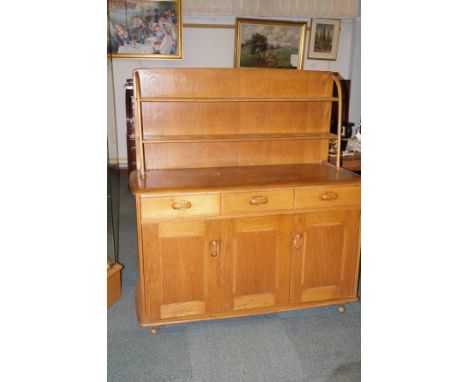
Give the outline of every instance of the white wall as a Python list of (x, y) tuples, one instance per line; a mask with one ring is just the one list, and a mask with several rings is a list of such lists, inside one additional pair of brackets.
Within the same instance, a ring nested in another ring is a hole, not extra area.
[[(119, 163), (119, 158), (123, 158), (119, 154), (118, 150), (120, 145), (117, 144), (118, 138), (116, 127), (116, 116), (114, 104), (114, 99), (113, 95), (114, 91), (113, 73), (112, 71), (113, 67), (110, 58), (107, 61), (107, 134), (108, 150), (109, 164), (115, 165)], [(120, 146), (121, 149), (127, 150), (125, 146)]]
[[(183, 56), (182, 60), (114, 59), (113, 64), (116, 116), (118, 143), (119, 161), (121, 167), (126, 167), (126, 127), (125, 104), (125, 90), (123, 86), (128, 78), (132, 78), (132, 72), (135, 68), (166, 67), (233, 67), (234, 58), (235, 30), (222, 28), (183, 28)], [(327, 70), (339, 72), (344, 79), (352, 79), (352, 97), (359, 97), (359, 104), (351, 102), (354, 108), (352, 114), (350, 110), (350, 120), (357, 123), (360, 119), (360, 83), (357, 87), (354, 77), (359, 73), (360, 82), (360, 59), (356, 59), (356, 51), (358, 47), (360, 56), (360, 22), (359, 26), (359, 40), (357, 40), (356, 21), (342, 19), (337, 61), (313, 60), (305, 59), (303, 69), (308, 70)], [(183, 23), (214, 24), (235, 24), (235, 18), (224, 16), (213, 17), (193, 16), (183, 14)], [(293, 21), (310, 21), (310, 19), (287, 19)], [(308, 46), (309, 31), (307, 32), (306, 51)]]
[(349, 120), (356, 124), (360, 122), (361, 118), (361, 21), (359, 19), (353, 22), (353, 28), (354, 36), (352, 44), (353, 48), (351, 54), (351, 71), (350, 76), (351, 82), (350, 101)]
[(351, 69), (351, 77), (350, 75), (351, 82), (350, 101), (349, 120), (355, 123), (355, 129), (361, 120), (361, 1), (357, 0), (356, 5), (357, 17), (352, 21), (353, 25), (352, 30), (353, 30), (352, 53), (351, 61), (350, 65)]

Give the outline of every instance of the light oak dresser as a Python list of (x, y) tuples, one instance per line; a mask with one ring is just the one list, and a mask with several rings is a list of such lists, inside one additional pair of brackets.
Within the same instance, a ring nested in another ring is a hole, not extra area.
[[(137, 168), (130, 176), (130, 187), (135, 196), (138, 238), (139, 278), (135, 295), (138, 322), (156, 335), (158, 327), (170, 324), (268, 313), (335, 304), (344, 312), (343, 304), (357, 301), (360, 247), (360, 176), (327, 162), (329, 141), (341, 139), (329, 131), (332, 102), (337, 102), (341, 113), (341, 93), (338, 76), (330, 72), (269, 69), (164, 69), (138, 69), (134, 71)], [(335, 86), (339, 96), (332, 96)]]

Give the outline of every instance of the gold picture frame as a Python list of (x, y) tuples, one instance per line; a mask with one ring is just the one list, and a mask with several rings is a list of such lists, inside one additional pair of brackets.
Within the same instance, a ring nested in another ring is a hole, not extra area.
[(108, 0), (108, 42), (107, 53), (113, 58), (163, 59), (182, 59), (182, 16), (181, 0)]
[(330, 19), (311, 19), (311, 25), (309, 39), (308, 54), (307, 59), (326, 60), (336, 60), (337, 58), (339, 38), (341, 24), (340, 20)]
[(234, 67), (252, 67), (302, 69), (307, 25), (307, 22), (295, 22), (279, 20), (270, 20), (241, 18), (237, 18), (236, 23)]

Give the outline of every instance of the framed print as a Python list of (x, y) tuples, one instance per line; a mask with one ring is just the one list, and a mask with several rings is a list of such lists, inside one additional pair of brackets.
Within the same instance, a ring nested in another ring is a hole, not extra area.
[(337, 55), (340, 27), (340, 20), (320, 19), (312, 19), (309, 40), (308, 59), (336, 60)]
[(114, 58), (140, 58), (163, 59), (180, 59), (182, 55), (181, 0), (163, 0), (159, 1), (137, 0), (108, 0), (108, 53)]
[(236, 36), (234, 62), (234, 67), (252, 67), (275, 68), (293, 68), (302, 69), (306, 30), (306, 22), (294, 22), (270, 20), (248, 19), (237, 18), (236, 23)]

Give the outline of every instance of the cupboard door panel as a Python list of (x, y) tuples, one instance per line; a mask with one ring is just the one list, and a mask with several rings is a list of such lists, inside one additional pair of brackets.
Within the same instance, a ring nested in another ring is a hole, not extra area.
[(299, 235), (297, 242), (293, 247), (293, 253), (291, 267), (291, 302), (306, 302), (351, 296), (355, 294), (355, 277), (359, 251), (359, 210), (320, 212), (296, 215), (294, 227), (295, 235)]
[(211, 241), (219, 239), (219, 222), (211, 221), (188, 221), (180, 222), (173, 221), (143, 225), (143, 240), (149, 243), (144, 247), (145, 255), (145, 265), (149, 272), (145, 284), (149, 298), (146, 302), (147, 310), (151, 317), (160, 319), (216, 312), (218, 308), (219, 257), (212, 257)]
[(227, 311), (272, 306), (288, 302), (290, 251), (291, 217), (286, 216), (275, 216), (244, 218), (225, 220), (221, 223), (222, 237), (221, 282), (222, 294), (222, 310)]
[(302, 261), (301, 284), (306, 288), (314, 288), (337, 285), (340, 281), (342, 277), (344, 225), (340, 223), (326, 225), (314, 225), (305, 229), (304, 248), (302, 252)]

